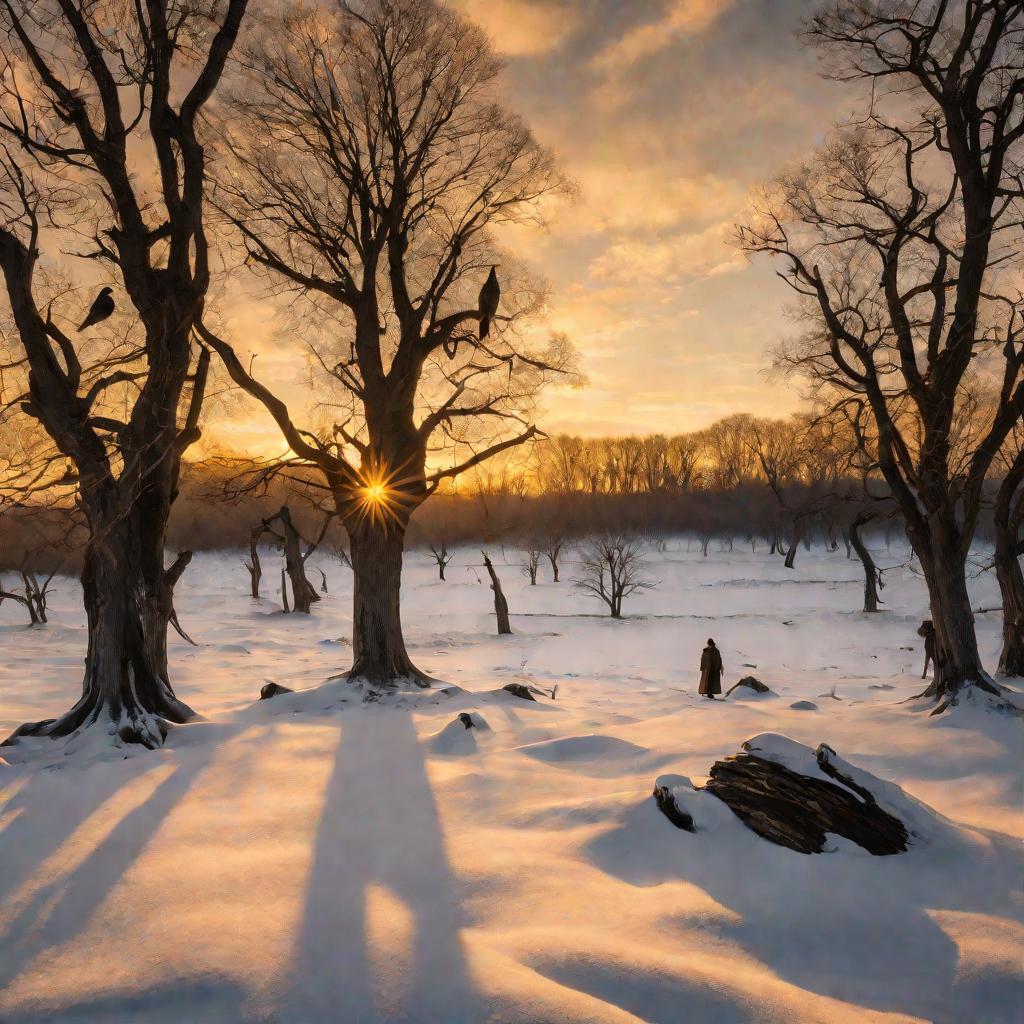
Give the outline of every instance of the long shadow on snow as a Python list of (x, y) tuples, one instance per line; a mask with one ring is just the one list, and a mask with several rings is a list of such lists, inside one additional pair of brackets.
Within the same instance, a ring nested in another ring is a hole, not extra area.
[[(950, 910), (1015, 917), (1009, 897), (1019, 875), (1021, 855), (1009, 837), (973, 830), (978, 842), (913, 847), (907, 854), (875, 858), (861, 851), (806, 856), (763, 841), (736, 819), (694, 835), (672, 827), (649, 798), (626, 812), (620, 825), (591, 841), (583, 851), (597, 867), (636, 886), (652, 886), (674, 881), (692, 882), (742, 918), (738, 924), (715, 924), (716, 933), (735, 941), (786, 981), (806, 990), (879, 1010), (897, 1011), (948, 1024), (977, 1019), (991, 1022), (1012, 1018), (1013, 1010), (1004, 995), (1018, 984), (1002, 977), (958, 980), (958, 947), (929, 915), (929, 911)], [(699, 927), (696, 921), (679, 921), (679, 927)], [(986, 1004), (979, 1017), (979, 1000)]]
[[(457, 1024), (481, 1021), (487, 1016), (469, 978), (460, 939), (460, 910), (422, 750), (408, 711), (379, 707), (356, 709), (342, 716), (341, 734), (333, 771), (327, 786), (292, 972), (277, 1013), (282, 1024), (359, 1024), (386, 1019)], [(403, 950), (375, 950), (371, 960), (366, 926), (368, 886), (381, 886), (407, 907), (414, 924), (406, 966), (402, 964)], [(373, 986), (374, 966), (389, 958), (389, 979), (398, 979), (399, 991), (378, 995)]]
[(244, 1006), (247, 994), (243, 989), (224, 979), (175, 981), (165, 986), (140, 993), (107, 993), (58, 1010), (44, 1009), (21, 1012), (1, 1018), (4, 1024), (110, 1024), (123, 1022), (153, 1024), (223, 1024), (227, 1022), (271, 1022), (271, 1018), (245, 1013)]
[[(40, 955), (55, 946), (69, 944), (84, 929), (95, 912), (136, 861), (174, 807), (179, 804), (208, 763), (217, 745), (205, 744), (202, 756), (194, 755), (180, 762), (143, 802), (128, 812), (73, 871), (46, 880), (15, 917), (6, 917), (0, 933), (0, 992)], [(45, 794), (66, 798), (78, 792), (72, 781), (59, 778), (60, 773), (47, 772), (29, 781), (17, 796), (31, 798), (31, 805), (2, 833), (3, 845), (18, 842), (17, 825), (39, 813), (42, 820), (25, 821), (24, 830), (41, 839), (40, 850), (56, 851), (88, 815), (127, 783), (140, 778), (135, 767), (141, 760), (134, 758), (124, 762), (92, 765), (76, 777), (76, 781), (87, 772), (104, 772), (103, 785), (81, 787), (91, 798), (64, 823), (46, 807), (37, 807), (37, 802)], [(144, 774), (167, 762), (155, 762)], [(37, 856), (33, 863), (38, 867), (41, 858)]]

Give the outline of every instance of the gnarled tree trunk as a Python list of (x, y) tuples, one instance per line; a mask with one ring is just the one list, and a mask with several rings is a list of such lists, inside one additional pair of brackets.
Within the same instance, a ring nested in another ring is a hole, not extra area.
[(347, 524), (353, 573), (353, 664), (348, 674), (349, 678), (390, 686), (405, 682), (427, 687), (431, 679), (414, 665), (406, 650), (401, 624), (400, 595), (405, 528), (405, 523), (368, 518)]
[(88, 645), (82, 695), (78, 702), (62, 717), (22, 726), (11, 737), (43, 735), (54, 737), (67, 736), (85, 725), (104, 724), (125, 743), (139, 743), (154, 749), (167, 735), (168, 723), (181, 723), (193, 716), (193, 711), (176, 697), (170, 683), (167, 664), (167, 628), (173, 614), (173, 589), (191, 555), (184, 552), (168, 570), (163, 567), (163, 547), (167, 516), (158, 514), (161, 507), (169, 513), (170, 495), (157, 494), (155, 483), (126, 516), (115, 511), (94, 519), (81, 579), (88, 624)]
[(922, 528), (907, 527), (914, 549), (920, 561), (928, 588), (931, 614), (936, 633), (936, 658), (935, 675), (924, 696), (940, 698), (941, 702), (937, 710), (942, 710), (955, 699), (962, 687), (975, 685), (991, 693), (999, 693), (981, 664), (974, 625), (974, 618), (966, 585), (966, 561), (958, 527), (944, 517), (936, 515), (927, 520)]
[(488, 572), (491, 582), (491, 588), (494, 594), (494, 602), (497, 625), (497, 631), (499, 635), (508, 635), (512, 633), (509, 619), (508, 604), (503, 592), (500, 582), (492, 563), (487, 554), (483, 551), (484, 565)]
[(320, 600), (319, 595), (314, 587), (308, 580), (305, 573), (305, 560), (301, 549), (302, 539), (295, 527), (288, 507), (283, 505), (277, 514), (264, 523), (269, 528), (270, 523), (276, 521), (281, 524), (281, 534), (285, 557), (285, 569), (291, 583), (293, 611), (309, 615), (312, 604)]
[(851, 545), (855, 549), (863, 567), (865, 579), (864, 588), (864, 612), (869, 613), (874, 613), (878, 611), (878, 594), (877, 589), (878, 571), (873, 559), (862, 538), (860, 529), (870, 521), (872, 517), (866, 514), (858, 514), (850, 525), (848, 534)]

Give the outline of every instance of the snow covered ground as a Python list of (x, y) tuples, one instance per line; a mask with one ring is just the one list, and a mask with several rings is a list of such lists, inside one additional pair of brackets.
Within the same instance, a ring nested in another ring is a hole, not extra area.
[[(677, 541), (649, 558), (660, 587), (626, 602), (626, 621), (611, 621), (566, 582), (530, 587), (514, 565), (495, 558), (511, 607), (514, 636), (498, 638), (477, 551), (459, 551), (441, 584), (431, 561), (416, 553), (406, 560), (404, 618), (410, 649), (419, 666), (469, 692), (366, 705), (335, 682), (316, 692), (255, 702), (266, 679), (298, 689), (316, 686), (349, 663), (350, 573), (323, 557), (331, 592), (307, 618), (279, 613), (276, 554), (266, 555), (267, 599), (253, 604), (240, 555), (198, 555), (179, 587), (178, 614), (199, 648), (172, 639), (173, 684), (206, 720), (174, 730), (162, 751), (51, 745), (46, 755), (0, 768), (0, 1021), (177, 1024), (372, 1022), (893, 1022), (992, 1024), (1024, 1021), (1022, 732), (1020, 722), (968, 708), (937, 720), (901, 700), (920, 690), (923, 584), (906, 568), (887, 575), (884, 613), (862, 615), (860, 567), (839, 553), (801, 552), (794, 572), (763, 554), (691, 551)], [(696, 836), (676, 829), (656, 809), (651, 793), (656, 776), (675, 773), (702, 783), (712, 762), (766, 731), (832, 747), (848, 761), (900, 787), (941, 814), (904, 855), (876, 858), (842, 840), (823, 856), (803, 856), (757, 839), (711, 796), (700, 796)], [(0, 606), (0, 733), (68, 708), (80, 684), (85, 635), (76, 583), (59, 581), (48, 627), (25, 629), (20, 606)], [(700, 650), (711, 635), (724, 653), (726, 686), (751, 673), (770, 685), (775, 695), (712, 704), (695, 696)], [(511, 680), (558, 687), (557, 700), (531, 704), (494, 691)], [(986, 663), (997, 661), (999, 614), (977, 617)], [(492, 731), (445, 728), (463, 710), (481, 715)], [(999, 604), (993, 578), (976, 579), (975, 606)], [(883, 566), (903, 558), (880, 550)]]

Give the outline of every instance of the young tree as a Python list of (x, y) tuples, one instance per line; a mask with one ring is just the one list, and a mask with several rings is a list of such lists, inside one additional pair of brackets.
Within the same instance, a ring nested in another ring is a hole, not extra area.
[(439, 543), (432, 541), (429, 544), (429, 549), (438, 567), (439, 581), (445, 581), (445, 571), (447, 566), (451, 560), (452, 556), (449, 551), (446, 543), (442, 542)]
[(525, 560), (520, 569), (522, 575), (528, 578), (531, 586), (535, 586), (537, 582), (537, 576), (543, 554), (541, 540), (528, 539), (523, 550)]
[[(193, 712), (172, 692), (165, 645), (174, 585), (188, 561), (181, 557), (165, 569), (164, 542), (183, 452), (195, 441), (210, 356), (196, 351), (191, 335), (211, 281), (203, 204), (207, 170), (202, 127), (203, 111), (220, 80), (246, 8), (246, 0), (154, 1), (133, 5), (107, 0), (6, 0), (0, 7), (4, 44), (0, 74), (0, 261), (14, 330), (16, 382), (5, 378), (6, 411), (26, 414), (46, 429), (61, 463), (44, 462), (35, 486), (74, 487), (91, 531), (81, 575), (88, 621), (88, 648), (82, 696), (70, 711), (55, 719), (23, 726), (14, 735), (62, 736), (97, 722), (124, 741), (158, 746), (171, 723), (184, 722)], [(77, 295), (56, 295), (45, 279), (63, 251), (104, 272), (113, 299), (97, 300), (88, 318)], [(92, 346), (93, 325), (114, 307), (130, 316), (100, 326), (102, 344)], [(80, 321), (91, 333), (71, 340), (68, 330)], [(115, 322), (124, 325), (123, 335), (105, 331)]]
[[(428, 682), (406, 653), (399, 617), (403, 541), (411, 514), (442, 482), (538, 435), (529, 417), (538, 388), (572, 364), (569, 343), (557, 337), (543, 350), (531, 348), (517, 332), (517, 323), (535, 309), (541, 297), (496, 250), (491, 233), (502, 224), (539, 217), (539, 201), (565, 185), (524, 124), (499, 106), (496, 81), (500, 66), (483, 34), (449, 9), (429, 0), (374, 0), (269, 16), (257, 40), (246, 50), (222, 149), (229, 160), (220, 181), (219, 204), (236, 230), (247, 257), (279, 288), (301, 297), (328, 327), (326, 339), (314, 339), (313, 356), (339, 420), (319, 429), (300, 429), (285, 405), (249, 372), (229, 344), (204, 326), (201, 334), (221, 356), (233, 380), (270, 411), (295, 456), (280, 465), (284, 472), (300, 464), (318, 469), (350, 538), (354, 574), (353, 663), (349, 675), (385, 685)], [(498, 314), (484, 328), (477, 296), (496, 263), (502, 292)]]
[[(938, 669), (928, 693), (945, 709), (968, 687), (997, 691), (981, 664), (964, 570), (986, 477), (1009, 429), (1024, 415), (1023, 353), (1012, 267), (1021, 252), (1022, 147), (1024, 130), (1021, 78), (1024, 62), (1024, 3), (1004, 0), (960, 4), (842, 0), (828, 4), (810, 23), (808, 35), (835, 59), (835, 75), (872, 84), (872, 109), (864, 121), (838, 134), (812, 163), (781, 177), (759, 223), (740, 231), (747, 252), (777, 256), (813, 325), (780, 356), (837, 406), (854, 401), (864, 410), (877, 447), (877, 463), (899, 507), (926, 580), (936, 632)], [(992, 380), (999, 399), (987, 410), (972, 405), (973, 381)]]
[(653, 588), (656, 584), (644, 574), (643, 544), (638, 538), (623, 534), (610, 533), (593, 538), (584, 545), (581, 551), (580, 575), (572, 581), (575, 587), (600, 599), (608, 608), (612, 618), (621, 618), (623, 599), (638, 591)]
[(541, 552), (547, 558), (552, 570), (553, 583), (560, 583), (560, 565), (563, 551), (568, 541), (565, 531), (559, 527), (555, 526), (545, 530), (545, 535), (541, 542)]

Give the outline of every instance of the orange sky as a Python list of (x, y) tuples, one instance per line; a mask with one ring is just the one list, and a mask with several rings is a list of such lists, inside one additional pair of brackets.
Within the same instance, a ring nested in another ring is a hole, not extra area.
[[(781, 308), (789, 296), (768, 266), (749, 266), (731, 245), (730, 235), (753, 190), (786, 163), (813, 149), (833, 122), (847, 114), (856, 98), (843, 87), (818, 78), (815, 55), (795, 38), (801, 21), (815, 6), (807, 0), (452, 0), (486, 29), (508, 62), (506, 96), (581, 189), (578, 201), (558, 207), (548, 230), (520, 229), (503, 240), (552, 282), (548, 324), (573, 338), (591, 384), (583, 390), (549, 392), (540, 424), (546, 429), (592, 435), (697, 429), (733, 411), (782, 416), (799, 406), (799, 395), (786, 385), (765, 379), (766, 348), (786, 327)], [(230, 335), (239, 347), (259, 352), (257, 369), (299, 403), (309, 396), (301, 387), (302, 360), (273, 341), (274, 308), (270, 300), (237, 295), (225, 307)], [(265, 453), (281, 450), (279, 438), (266, 416), (253, 406), (251, 417), (237, 414), (215, 427), (221, 443)]]

